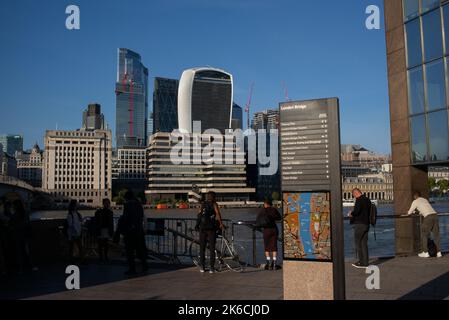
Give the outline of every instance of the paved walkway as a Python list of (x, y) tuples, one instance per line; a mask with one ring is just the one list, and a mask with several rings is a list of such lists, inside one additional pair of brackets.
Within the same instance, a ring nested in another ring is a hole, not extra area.
[[(55, 266), (43, 269), (36, 273), (9, 279), (3, 278), (0, 283), (0, 299), (55, 299), (59, 300), (70, 299), (169, 299), (192, 300), (222, 299), (237, 300), (278, 300), (283, 298), (282, 279), (282, 271), (265, 271), (253, 268), (243, 273), (225, 272), (218, 274), (200, 274), (196, 268), (182, 268), (164, 265), (153, 265), (148, 274), (129, 279), (122, 274), (127, 269), (121, 262), (110, 265), (91, 264), (81, 268), (81, 290), (73, 291), (66, 291), (64, 286), (65, 280), (64, 266)], [(449, 299), (449, 255), (441, 259), (423, 259), (412, 257), (373, 261), (380, 268), (380, 290), (367, 290), (365, 286), (367, 275), (364, 270), (356, 269), (347, 264), (346, 270), (347, 288), (347, 299)]]
[(368, 276), (364, 270), (356, 269), (348, 265), (346, 269), (347, 299), (366, 300), (364, 299), (383, 300), (414, 300), (416, 299), (449, 300), (449, 254), (440, 259), (434, 258), (424, 259), (417, 257), (396, 258), (387, 260), (380, 260), (373, 263), (379, 267), (380, 273), (380, 290), (366, 290), (365, 282)]

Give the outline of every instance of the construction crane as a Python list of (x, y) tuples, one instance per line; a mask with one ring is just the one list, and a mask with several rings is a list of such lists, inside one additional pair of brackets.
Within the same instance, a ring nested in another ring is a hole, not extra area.
[[(133, 89), (134, 84), (132, 80), (130, 80), (129, 83), (129, 107), (128, 112), (129, 110), (129, 133), (131, 137), (134, 136), (133, 118), (134, 108), (134, 87)], [(123, 93), (126, 93), (127, 89), (128, 81), (128, 74), (126, 71), (123, 76), (122, 83), (122, 89)], [(118, 89), (115, 94), (120, 95), (121, 93)]]
[(254, 87), (254, 81), (251, 85), (250, 90), (248, 101), (245, 107), (245, 111), (247, 114), (247, 129), (250, 129), (250, 108), (252, 100), (253, 91)]
[(289, 97), (288, 90), (285, 80), (284, 82), (283, 80), (282, 84), (284, 92), (285, 101), (287, 102), (291, 101)]

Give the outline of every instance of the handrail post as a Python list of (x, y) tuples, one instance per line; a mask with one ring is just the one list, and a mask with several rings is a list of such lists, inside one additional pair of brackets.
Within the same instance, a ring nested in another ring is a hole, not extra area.
[(254, 227), (252, 227), (252, 235), (253, 247), (252, 252), (253, 250), (253, 266), (256, 266), (257, 257), (256, 252), (256, 228)]

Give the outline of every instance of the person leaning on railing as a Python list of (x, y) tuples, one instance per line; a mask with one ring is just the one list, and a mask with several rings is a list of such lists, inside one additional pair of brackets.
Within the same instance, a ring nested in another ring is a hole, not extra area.
[(428, 245), (428, 240), (431, 232), (433, 235), (433, 240), (435, 244), (438, 258), (442, 257), (440, 242), (439, 222), (437, 213), (431, 205), (428, 200), (422, 197), (420, 192), (416, 191), (413, 195), (414, 200), (412, 203), (407, 215), (408, 216), (418, 211), (421, 216), (423, 217), (423, 221), (421, 226), (421, 230), (422, 252), (418, 256), (422, 258), (428, 258), (430, 257)]

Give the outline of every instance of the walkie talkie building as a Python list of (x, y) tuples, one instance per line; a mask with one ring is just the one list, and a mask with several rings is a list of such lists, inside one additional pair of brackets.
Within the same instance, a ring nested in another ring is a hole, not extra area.
[(205, 67), (203, 68), (195, 68), (184, 71), (179, 84), (178, 99), (178, 115), (179, 129), (184, 132), (193, 132), (193, 121), (201, 121), (201, 128), (202, 132), (208, 129), (216, 129), (223, 133), (231, 127), (233, 98), (233, 78), (231, 74), (219, 69)]

